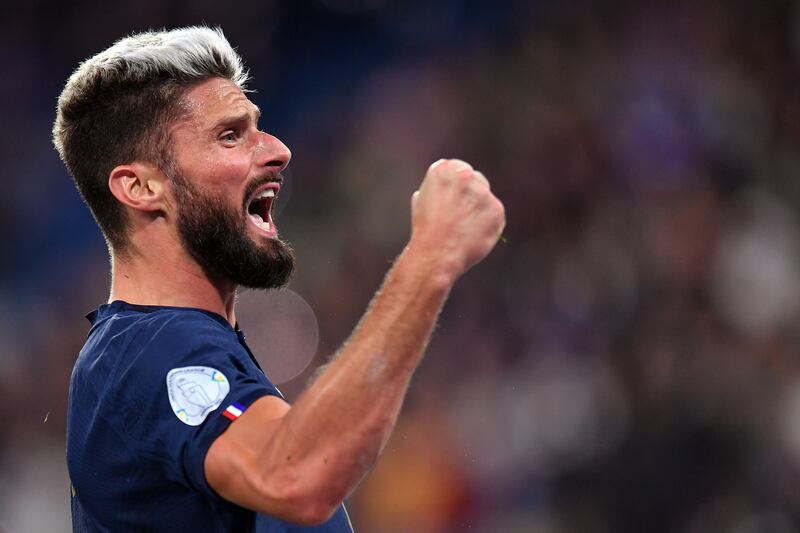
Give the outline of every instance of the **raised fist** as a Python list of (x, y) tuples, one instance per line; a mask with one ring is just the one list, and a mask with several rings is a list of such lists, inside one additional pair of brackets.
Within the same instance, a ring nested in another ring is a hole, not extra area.
[(497, 243), (505, 224), (505, 212), (503, 204), (492, 194), (489, 182), (483, 174), (475, 170), (466, 162), (455, 159), (441, 159), (430, 166), (420, 187), (412, 196), (412, 233), (410, 246), (425, 253), (442, 271), (452, 275), (454, 279), (485, 257)]

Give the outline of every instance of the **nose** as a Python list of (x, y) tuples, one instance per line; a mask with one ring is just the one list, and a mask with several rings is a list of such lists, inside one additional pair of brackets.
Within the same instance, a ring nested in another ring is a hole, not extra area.
[(270, 168), (276, 172), (281, 172), (287, 167), (291, 158), (291, 152), (287, 146), (276, 137), (264, 132), (260, 132), (259, 139), (256, 151), (256, 164), (259, 166), (265, 166)]

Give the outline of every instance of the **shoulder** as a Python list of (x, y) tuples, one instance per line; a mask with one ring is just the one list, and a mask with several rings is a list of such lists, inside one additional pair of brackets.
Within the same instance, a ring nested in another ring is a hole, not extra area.
[(147, 313), (140, 313), (129, 315), (123, 314), (115, 316), (104, 336), (118, 339), (117, 345), (128, 355), (124, 359), (137, 359), (143, 356), (158, 354), (158, 359), (170, 359), (172, 354), (179, 358), (181, 354), (194, 354), (208, 350), (238, 350), (240, 346), (235, 331), (229, 326), (199, 310), (165, 308)]
[(191, 310), (176, 311), (167, 309), (149, 315), (140, 325), (141, 331), (137, 335), (138, 340), (132, 348), (131, 352), (140, 358), (145, 357), (149, 360), (159, 360), (166, 364), (176, 364), (208, 359), (217, 356), (237, 354), (243, 350), (234, 329), (199, 311)]
[(177, 418), (191, 426), (201, 423), (211, 410), (216, 408), (230, 390), (248, 355), (240, 343), (234, 330), (199, 311), (163, 309), (139, 317), (128, 328), (130, 340), (116, 354), (118, 366), (108, 383), (110, 393), (107, 400), (119, 413), (128, 434), (143, 436), (153, 433), (160, 420)]
[(181, 365), (184, 360), (192, 361), (205, 354), (219, 354), (240, 355), (241, 346), (233, 329), (219, 317), (213, 317), (200, 310), (189, 309), (134, 306), (120, 302), (102, 306), (97, 312), (101, 315), (95, 320), (75, 365), (72, 376), (72, 383), (87, 393), (88, 387), (95, 391), (94, 395), (101, 395), (119, 381), (144, 377), (149, 374), (164, 375), (170, 368)]
[(199, 310), (189, 309), (162, 308), (141, 312), (120, 312), (99, 323), (90, 335), (91, 351), (95, 354), (86, 362), (92, 366), (104, 360), (108, 369), (106, 373), (111, 381), (122, 385), (137, 383), (139, 388), (163, 382), (164, 378), (172, 369), (190, 366), (205, 366), (212, 367), (245, 357), (246, 353), (239, 341), (236, 332), (226, 323)]
[(236, 339), (236, 333), (229, 325), (223, 324), (200, 310), (190, 309), (178, 309), (167, 308), (143, 315), (135, 324), (146, 336), (166, 342), (172, 341), (190, 344), (205, 342), (229, 342)]

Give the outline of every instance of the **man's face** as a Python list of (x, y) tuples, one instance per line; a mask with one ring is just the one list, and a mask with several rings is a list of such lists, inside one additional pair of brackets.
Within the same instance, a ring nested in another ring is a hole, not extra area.
[(172, 151), (175, 167), (170, 173), (178, 232), (185, 248), (203, 267), (239, 285), (254, 288), (270, 288), (286, 285), (293, 271), (294, 257), (290, 247), (278, 238), (278, 232), (271, 214), (271, 208), (280, 190), (282, 180), (280, 173), (287, 165), (291, 155), (287, 147), (276, 138), (257, 129), (258, 110), (232, 82), (222, 79), (212, 79), (189, 89), (184, 98), (190, 115), (171, 129)]

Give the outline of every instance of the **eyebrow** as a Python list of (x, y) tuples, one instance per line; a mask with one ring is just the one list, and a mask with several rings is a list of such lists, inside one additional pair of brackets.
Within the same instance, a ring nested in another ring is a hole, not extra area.
[(261, 115), (261, 109), (256, 105), (252, 103), (253, 113), (245, 112), (223, 116), (214, 124), (213, 129), (229, 124), (248, 121), (252, 118), (257, 125)]

